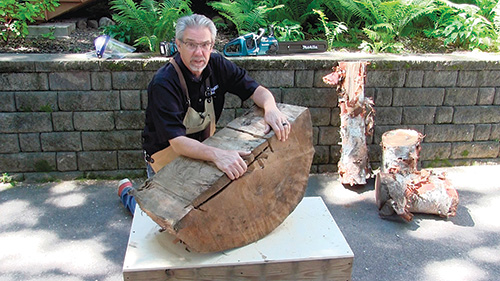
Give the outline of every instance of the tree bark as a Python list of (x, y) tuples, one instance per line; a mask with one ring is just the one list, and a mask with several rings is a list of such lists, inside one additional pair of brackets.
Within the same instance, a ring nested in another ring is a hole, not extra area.
[(458, 192), (452, 186), (444, 174), (437, 174), (432, 171), (423, 169), (419, 171), (417, 168), (421, 142), (424, 135), (412, 130), (393, 130), (383, 134), (381, 144), (383, 151), (383, 155), (381, 171), (377, 175), (375, 184), (376, 202), (379, 209), (379, 214), (383, 217), (390, 216), (396, 214), (408, 222), (412, 220), (414, 213), (421, 213), (434, 214), (444, 217), (455, 216), (459, 200)]
[(341, 156), (338, 165), (340, 180), (342, 184), (357, 185), (364, 185), (371, 174), (368, 158), (368, 148), (366, 144), (366, 136), (372, 134), (374, 113), (372, 100), (364, 96), (364, 87), (367, 62), (341, 62), (338, 66), (334, 67), (332, 73), (323, 77), (323, 81), (328, 84), (337, 86), (337, 92), (339, 96), (339, 101), (341, 125), (340, 130), (342, 148), (341, 149)]

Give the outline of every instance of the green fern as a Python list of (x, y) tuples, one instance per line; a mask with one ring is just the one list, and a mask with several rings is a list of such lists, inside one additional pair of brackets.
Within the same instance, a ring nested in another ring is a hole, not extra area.
[(300, 24), (287, 19), (284, 20), (279, 22), (275, 22), (274, 25), (273, 23), (274, 27), (275, 36), (278, 41), (297, 41), (304, 40), (305, 36), (303, 32), (302, 33), (302, 28)]
[(154, 0), (142, 0), (138, 5), (132, 0), (111, 0), (111, 9), (118, 12), (111, 17), (120, 25), (120, 32), (129, 32), (132, 34), (122, 34), (123, 38), (128, 36), (135, 46), (142, 46), (153, 52), (158, 52), (159, 48), (159, 42), (169, 40), (175, 37), (175, 22), (181, 17), (192, 13), (190, 8), (191, 0), (165, 0), (161, 3)]
[(281, 9), (274, 10), (270, 12), (270, 17), (274, 19), (274, 21), (280, 22), (286, 20), (297, 23), (302, 26), (309, 20), (314, 16), (314, 10), (318, 10), (321, 9), (321, 5), (323, 2), (323, 0), (267, 0), (263, 2), (268, 7), (273, 7), (283, 5), (283, 8)]
[(471, 4), (458, 4), (450, 2), (446, 0), (435, 0), (438, 4), (438, 9), (436, 14), (433, 18), (435, 24), (433, 28), (425, 31), (425, 34), (430, 37), (443, 37), (445, 46), (451, 46), (471, 50), (477, 49), (484, 50), (497, 51), (500, 47), (500, 39), (498, 25), (494, 23), (497, 12), (498, 4), (487, 0), (477, 0), (477, 4), (482, 3), (482, 7)]
[(364, 25), (364, 20), (357, 16), (355, 12), (358, 8), (352, 0), (323, 0), (322, 5), (326, 7), (325, 13), (331, 14), (337, 21), (345, 23), (351, 29), (356, 29), (360, 28), (363, 23)]
[(222, 0), (218, 2), (209, 2), (207, 4), (219, 12), (219, 14), (226, 18), (234, 24), (239, 35), (255, 31), (262, 27), (268, 27), (272, 22), (267, 18), (270, 12), (284, 7), (284, 5), (278, 5), (270, 7), (266, 6), (266, 3), (262, 1), (244, 0), (240, 1), (232, 0)]
[(399, 38), (412, 35), (420, 32), (420, 28), (416, 26), (418, 22), (432, 14), (435, 10), (434, 0), (392, 0), (388, 1), (380, 0), (358, 0), (352, 1), (342, 0), (338, 0), (340, 5), (352, 16), (349, 20), (352, 20), (352, 17), (361, 19), (364, 23), (363, 31), (370, 41), (364, 41), (360, 48), (374, 52), (384, 51), (397, 52), (403, 47), (397, 42)]
[(337, 22), (330, 22), (324, 13), (320, 10), (314, 10), (314, 11), (319, 17), (319, 19), (322, 24), (329, 48), (330, 49), (332, 48), (336, 40), (338, 40), (339, 35), (340, 35), (347, 30), (347, 28), (343, 23)]

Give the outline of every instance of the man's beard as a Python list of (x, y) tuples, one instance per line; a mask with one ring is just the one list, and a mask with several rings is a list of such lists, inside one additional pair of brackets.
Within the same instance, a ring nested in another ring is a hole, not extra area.
[(194, 63), (191, 61), (190, 63), (190, 67), (192, 71), (198, 72), (202, 72), (205, 68), (207, 64), (205, 58), (203, 58), (203, 64), (201, 67), (198, 63)]

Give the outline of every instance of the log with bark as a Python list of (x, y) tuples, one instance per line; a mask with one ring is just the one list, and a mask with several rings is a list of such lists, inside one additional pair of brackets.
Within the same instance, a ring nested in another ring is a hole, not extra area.
[(186, 244), (188, 249), (198, 252), (214, 252), (242, 246), (261, 239), (277, 227), (295, 208), (304, 196), (314, 152), (312, 141), (312, 127), (309, 109), (302, 107), (282, 104), (278, 104), (281, 111), (287, 116), (292, 128), (289, 138), (286, 142), (279, 142), (272, 131), (266, 135), (262, 109), (256, 108), (234, 120), (213, 136), (204, 141), (205, 144), (225, 149), (251, 151), (247, 172), (237, 180), (232, 181), (212, 163), (179, 157), (167, 165), (137, 190), (133, 192), (142, 211), (146, 213), (160, 226)]
[(423, 135), (413, 130), (407, 130), (399, 129), (386, 132), (382, 136), (382, 140), (381, 144), (383, 151), (381, 171), (377, 174), (375, 185), (376, 202), (379, 209), (380, 216), (387, 217), (396, 214), (408, 222), (412, 220), (414, 213), (421, 213), (434, 214), (444, 217), (455, 216), (459, 200), (458, 193), (447, 179), (445, 174), (423, 169), (419, 171), (417, 167), (419, 157), (419, 153), (421, 149), (420, 144), (423, 138)]
[(371, 99), (364, 96), (364, 87), (367, 62), (342, 62), (333, 68), (333, 72), (327, 76), (323, 77), (323, 81), (328, 84), (337, 86), (336, 90), (339, 96), (339, 101), (341, 125), (340, 130), (342, 148), (340, 160), (338, 164), (338, 170), (341, 183), (353, 186), (366, 184), (366, 179), (370, 177), (371, 171), (369, 164), (368, 149), (365, 138), (373, 133), (374, 116), (373, 103)]

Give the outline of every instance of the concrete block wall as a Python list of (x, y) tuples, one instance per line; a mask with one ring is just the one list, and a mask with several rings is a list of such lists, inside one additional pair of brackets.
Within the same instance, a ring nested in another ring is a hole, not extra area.
[[(422, 145), (421, 162), (423, 166), (470, 165), (476, 163), (500, 163), (500, 66), (497, 59), (475, 59), (459, 57), (422, 57), (414, 58), (378, 56), (360, 57), (343, 57), (338, 54), (284, 57), (234, 58), (235, 63), (247, 69), (252, 77), (271, 90), (278, 102), (307, 106), (311, 111), (314, 135), (315, 155), (311, 173), (335, 172), (340, 155), (339, 112), (335, 90), (323, 83), (321, 78), (328, 73), (335, 62), (345, 60), (369, 60), (365, 94), (375, 100), (376, 120), (374, 136), (369, 138), (370, 160), (374, 168), (378, 167), (381, 156), (380, 140), (383, 133), (394, 128), (413, 128), (426, 136)], [(0, 55), (0, 167), (0, 171), (26, 179), (96, 177), (115, 177), (145, 175), (141, 146), (141, 134), (147, 102), (146, 87), (155, 71), (167, 62), (166, 58), (136, 58), (113, 61), (90, 59), (80, 55), (66, 56), (14, 56)], [(222, 127), (253, 105), (251, 101), (243, 102), (229, 94), (226, 98), (225, 110), (217, 126)]]

